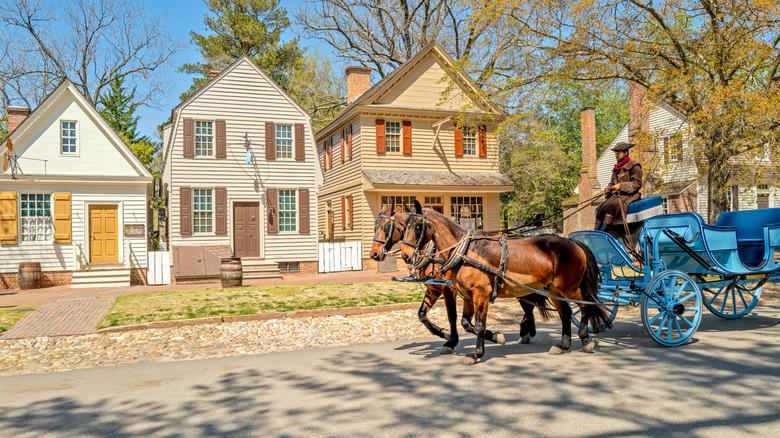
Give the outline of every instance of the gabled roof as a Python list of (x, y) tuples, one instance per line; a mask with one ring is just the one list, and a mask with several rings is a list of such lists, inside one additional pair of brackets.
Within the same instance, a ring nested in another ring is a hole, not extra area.
[(449, 75), (458, 85), (471, 91), (470, 95), (476, 97), (480, 106), (485, 110), (506, 117), (506, 112), (497, 105), (484, 97), (479, 92), (479, 88), (472, 78), (461, 69), (452, 58), (435, 40), (429, 44), (415, 55), (392, 71), (352, 102), (329, 123), (315, 134), (315, 138), (339, 125), (356, 107), (374, 104), (383, 94), (394, 86), (424, 58), (433, 53), (446, 65)]
[(139, 176), (152, 178), (151, 174), (129, 148), (126, 144), (100, 114), (84, 97), (72, 82), (65, 77), (54, 90), (44, 98), (40, 105), (20, 124), (7, 137), (14, 143), (28, 131), (42, 116), (57, 101), (68, 93), (76, 100), (85, 112), (101, 130), (105, 134), (107, 138), (134, 169), (139, 173)]

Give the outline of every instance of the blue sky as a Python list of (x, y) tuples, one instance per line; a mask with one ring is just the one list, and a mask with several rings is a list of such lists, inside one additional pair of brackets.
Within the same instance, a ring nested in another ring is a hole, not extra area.
[[(138, 127), (141, 134), (157, 140), (155, 133), (157, 126), (168, 119), (172, 108), (180, 102), (179, 96), (189, 88), (192, 82), (192, 76), (176, 72), (177, 68), (186, 62), (197, 62), (201, 60), (197, 47), (190, 43), (189, 33), (194, 30), (199, 33), (205, 33), (206, 29), (202, 19), (207, 10), (203, 0), (147, 0), (146, 6), (152, 14), (166, 14), (170, 34), (185, 44), (185, 48), (174, 56), (171, 66), (167, 67), (166, 74), (170, 78), (168, 91), (161, 99), (160, 108), (140, 107), (136, 113), (140, 118)], [(302, 40), (300, 46), (309, 47), (317, 46), (322, 54), (329, 54), (329, 49), (316, 41)], [(289, 12), (300, 4), (302, 0), (282, 0), (282, 4)], [(286, 40), (295, 36), (297, 29), (294, 29), (283, 38)]]

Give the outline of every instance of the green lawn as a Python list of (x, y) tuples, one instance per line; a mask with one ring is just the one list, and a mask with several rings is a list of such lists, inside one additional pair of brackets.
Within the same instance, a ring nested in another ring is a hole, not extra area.
[(29, 312), (40, 306), (41, 305), (28, 306), (17, 306), (0, 308), (0, 333), (5, 332), (18, 322), (21, 318)]

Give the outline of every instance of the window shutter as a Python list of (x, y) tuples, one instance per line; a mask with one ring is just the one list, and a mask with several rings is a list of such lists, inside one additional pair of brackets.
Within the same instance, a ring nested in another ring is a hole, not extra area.
[(226, 124), (225, 120), (215, 120), (216, 140), (216, 151), (215, 158), (226, 158)]
[(732, 186), (732, 205), (733, 211), (738, 211), (739, 209), (739, 192), (738, 187), (739, 186), (736, 185)]
[(183, 236), (187, 236), (192, 235), (192, 195), (190, 187), (180, 187), (180, 234)]
[(327, 141), (322, 142), (322, 168), (323, 172), (328, 169), (327, 168), (326, 164), (327, 162)]
[(299, 234), (310, 234), (310, 198), (309, 189), (302, 188), (298, 190), (299, 198)]
[(227, 235), (227, 199), (226, 188), (222, 187), (215, 187), (215, 206), (216, 210), (215, 225), (215, 235)]
[(663, 139), (664, 157), (664, 161), (667, 165), (668, 164), (670, 159), (669, 148), (668, 143), (669, 137), (664, 137)]
[(403, 120), (402, 123), (403, 148), (403, 154), (408, 155), (412, 155), (412, 136), (411, 121), (407, 120)]
[(305, 160), (305, 132), (303, 124), (295, 124), (295, 158), (297, 161), (301, 161)]
[(53, 195), (53, 205), (54, 209), (53, 213), (54, 231), (54, 243), (70, 243), (71, 241), (72, 230), (71, 221), (71, 192), (55, 192)]
[(683, 157), (683, 142), (681, 138), (677, 143), (677, 159), (678, 161), (682, 161)]
[(347, 129), (348, 131), (347, 143), (348, 145), (348, 158), (351, 160), (353, 156), (352, 146), (353, 144), (352, 125), (350, 124)]
[(386, 153), (385, 138), (385, 121), (382, 119), (376, 119), (375, 123), (376, 125), (376, 151), (378, 154), (382, 154)]
[(346, 129), (342, 129), (341, 134), (340, 146), (341, 152), (341, 162), (344, 163), (345, 161), (345, 149), (346, 143), (345, 139), (346, 133)]
[(18, 239), (17, 232), (17, 193), (8, 191), (9, 192), (0, 192), (0, 244), (16, 244)]
[(346, 218), (346, 196), (342, 196), (342, 227), (345, 231), (347, 227)]
[(333, 166), (333, 140), (331, 136), (328, 141), (328, 168), (332, 168)]
[(354, 218), (353, 199), (353, 195), (349, 195), (349, 204), (348, 202), (349, 208), (349, 225), (350, 229), (354, 229)]
[(190, 158), (194, 157), (193, 127), (193, 118), (184, 118), (183, 121), (183, 158)]
[(478, 139), (479, 153), (478, 151), (480, 157), (487, 157), (487, 138), (486, 125), (479, 125), (478, 130)]
[(455, 148), (455, 157), (463, 157), (463, 132), (461, 127), (456, 127), (454, 132)]
[(278, 193), (277, 189), (267, 189), (266, 193), (267, 209), (268, 209), (267, 216), (267, 230), (268, 234), (278, 234), (278, 214), (277, 209)]
[(273, 122), (265, 122), (265, 138), (266, 160), (275, 160), (276, 155), (275, 144), (275, 126)]

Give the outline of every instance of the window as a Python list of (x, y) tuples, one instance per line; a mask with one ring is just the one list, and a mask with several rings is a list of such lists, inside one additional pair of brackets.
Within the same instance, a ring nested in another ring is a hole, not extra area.
[(279, 190), (279, 232), (294, 232), (297, 230), (296, 223), (296, 190)]
[(21, 241), (30, 241), (53, 242), (53, 226), (51, 208), (51, 194), (24, 194), (20, 194), (21, 204)]
[(280, 262), (278, 263), (279, 271), (282, 273), (295, 273), (300, 272), (299, 262)]
[(464, 126), (462, 131), (463, 137), (463, 155), (477, 155), (477, 130), (472, 126)]
[(386, 152), (401, 152), (401, 122), (386, 122), (385, 128), (386, 148)]
[(213, 211), (212, 204), (213, 198), (211, 189), (194, 189), (193, 192), (194, 199), (193, 200), (193, 233), (211, 233), (213, 229)]
[(442, 198), (439, 196), (426, 196), (424, 205), (430, 207), (439, 213), (443, 213), (443, 209)]
[(451, 197), (451, 216), (461, 227), (469, 229), (483, 229), (483, 212), (482, 197)]
[[(293, 159), (293, 129), (292, 125), (276, 125), (276, 157), (283, 159)], [(332, 167), (332, 155), (330, 163)]]
[(664, 137), (664, 155), (666, 163), (677, 162), (682, 161), (683, 157), (683, 144), (682, 137), (678, 134), (672, 137)]
[(668, 201), (669, 201), (667, 196), (662, 196), (662, 213), (664, 214), (668, 214), (669, 212)]
[(64, 154), (77, 154), (77, 148), (76, 143), (77, 139), (76, 128), (76, 121), (61, 121), (61, 152)]
[[(381, 204), (388, 204), (395, 203), (395, 208), (396, 212), (403, 213), (408, 213), (411, 208), (413, 208), (413, 204), (416, 199), (416, 196), (381, 196)], [(404, 208), (408, 206), (408, 209)]]
[(195, 156), (213, 156), (213, 121), (195, 121)]

